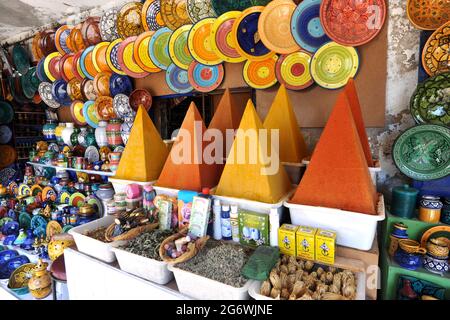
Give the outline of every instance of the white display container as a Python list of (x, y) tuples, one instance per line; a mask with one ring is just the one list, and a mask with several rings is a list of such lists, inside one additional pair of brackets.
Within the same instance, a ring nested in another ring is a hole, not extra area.
[(367, 251), (371, 249), (376, 234), (377, 224), (385, 219), (385, 208), (383, 195), (380, 195), (377, 207), (378, 215), (371, 215), (360, 213), (341, 210), (332, 208), (318, 207), (303, 205), (293, 204), (286, 201), (284, 204), (290, 211), (291, 222), (295, 225), (301, 225), (331, 230), (337, 231), (337, 244), (340, 245), (364, 251)]
[(106, 227), (114, 223), (115, 216), (105, 216), (105, 217), (83, 225), (71, 229), (68, 233), (73, 236), (76, 244), (79, 251), (98, 259), (108, 263), (113, 263), (116, 259), (115, 253), (112, 250), (113, 247), (117, 247), (128, 243), (128, 241), (117, 241), (110, 243), (106, 243), (92, 238), (85, 235), (88, 231), (92, 231), (101, 227)]
[(147, 280), (154, 282), (158, 284), (164, 285), (170, 282), (173, 278), (173, 273), (168, 270), (168, 264), (165, 262), (147, 258), (139, 255), (128, 252), (120, 248), (112, 248), (112, 250), (115, 254), (119, 264), (121, 270)]
[(176, 189), (161, 187), (153, 185), (155, 192), (156, 190), (157, 195), (165, 195), (171, 197), (177, 197), (180, 190)]
[(236, 288), (223, 283), (200, 276), (187, 271), (182, 270), (173, 266), (169, 266), (169, 270), (173, 272), (175, 277), (179, 292), (184, 295), (188, 296), (195, 299), (204, 300), (248, 300), (249, 296), (248, 291), (253, 281), (249, 280), (242, 288)]
[(157, 181), (148, 182), (144, 182), (128, 180), (119, 179), (113, 178), (109, 178), (109, 182), (111, 182), (115, 191), (115, 193), (124, 193), (126, 189), (126, 186), (130, 184), (138, 184), (142, 186), (148, 185), (152, 185)]

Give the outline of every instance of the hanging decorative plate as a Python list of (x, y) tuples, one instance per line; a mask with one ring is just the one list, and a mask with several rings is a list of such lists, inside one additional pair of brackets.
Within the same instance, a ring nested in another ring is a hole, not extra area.
[(310, 73), (309, 68), (312, 56), (310, 53), (304, 51), (300, 51), (288, 55), (284, 55), (280, 56), (277, 62), (276, 67), (276, 75), (279, 82), (283, 84), (287, 88), (291, 90), (302, 90), (311, 86), (314, 82)]
[(136, 112), (137, 112), (140, 106), (144, 107), (144, 109), (148, 112), (150, 109), (152, 105), (153, 99), (151, 95), (147, 90), (143, 89), (135, 89), (130, 95), (129, 99), (129, 103), (132, 109)]
[(86, 78), (81, 83), (81, 92), (83, 97), (84, 98), (80, 100), (90, 100), (95, 101), (98, 97), (98, 95), (94, 87), (94, 81)]
[(168, 48), (169, 44), (169, 40), (172, 34), (172, 32), (169, 28), (165, 27), (156, 31), (154, 35), (151, 37), (149, 45), (149, 51), (150, 57), (154, 64), (159, 68), (163, 70), (166, 70), (168, 66), (172, 63), (170, 57)]
[(19, 221), (19, 225), (21, 229), (25, 229), (26, 230), (30, 229), (31, 225), (31, 217), (28, 213), (24, 212), (21, 212), (18, 219)]
[(86, 77), (84, 73), (82, 72), (79, 61), (83, 52), (84, 51), (80, 51), (74, 54), (74, 55), (72, 67), (72, 72), (76, 78), (80, 81), (83, 81)]
[(63, 80), (57, 80), (53, 83), (52, 88), (52, 95), (56, 102), (57, 101), (60, 105), (65, 106), (70, 106), (71, 102), (71, 100), (67, 92), (67, 83)]
[(160, 0), (147, 0), (144, 4), (142, 10), (142, 20), (143, 26), (146, 31), (155, 31), (165, 26), (164, 22), (161, 15), (160, 4)]
[(328, 42), (330, 42), (330, 38), (325, 33), (320, 20), (320, 7), (322, 0), (303, 0), (297, 7), (293, 14), (291, 22), (291, 31), (295, 40), (300, 46), (303, 49), (310, 52), (314, 52), (323, 45)]
[(70, 202), (70, 198), (71, 194), (69, 192), (65, 191), (61, 193), (60, 198), (60, 203), (63, 204), (69, 204)]
[(101, 33), (99, 25), (100, 21), (100, 17), (88, 17), (82, 24), (81, 30), (84, 41), (88, 46), (94, 46), (102, 41)]
[(53, 188), (49, 186), (46, 186), (42, 191), (42, 199), (48, 201), (50, 201), (49, 200), (54, 202), (56, 200), (57, 196), (57, 195)]
[(4, 125), (0, 125), (0, 144), (5, 144), (9, 143), (12, 137), (12, 132), (10, 128), (8, 126)]
[(261, 40), (258, 29), (258, 24), (260, 16), (265, 7), (257, 6), (246, 9), (233, 25), (232, 36), (236, 44), (236, 49), (240, 55), (250, 60), (259, 61), (267, 60), (276, 54), (268, 49)]
[[(99, 153), (96, 147), (94, 146), (89, 146), (86, 150), (85, 154), (85, 158), (87, 158), (89, 162), (89, 163), (93, 163), (97, 161), (99, 161), (100, 157)], [(71, 198), (72, 200), (72, 197)], [(71, 204), (71, 201), (70, 202)]]
[(123, 119), (133, 113), (133, 110), (130, 105), (128, 96), (123, 94), (117, 94), (113, 99), (113, 105), (114, 111), (119, 118)]
[(72, 118), (76, 124), (80, 126), (84, 126), (87, 124), (83, 114), (83, 111), (84, 103), (78, 99), (71, 104), (70, 109), (72, 117)]
[(171, 64), (166, 72), (166, 82), (170, 89), (175, 92), (182, 94), (190, 92), (194, 89), (193, 88), (189, 81), (188, 71), (180, 68), (174, 64)]
[(42, 237), (40, 236), (45, 237), (46, 234), (45, 234), (47, 223), (47, 222), (43, 216), (39, 215), (35, 215), (31, 220), (31, 228), (33, 229), (33, 233), (35, 236)]
[(155, 32), (153, 31), (146, 31), (137, 37), (135, 41), (133, 49), (134, 51), (134, 58), (136, 62), (141, 68), (143, 70), (150, 73), (156, 73), (161, 71), (153, 62), (150, 57), (149, 50), (149, 44), (151, 38)]
[(31, 189), (27, 184), (23, 184), (23, 183), (19, 185), (19, 196), (29, 196), (33, 193), (31, 193)]
[(96, 76), (94, 80), (94, 88), (98, 95), (99, 96), (110, 96), (110, 91), (109, 87), (111, 74), (110, 72), (101, 72), (96, 75)]
[(93, 53), (94, 46), (90, 46), (84, 50), (79, 60), (79, 63), (82, 71), (84, 75), (88, 78), (92, 80), (94, 79), (97, 72), (92, 62), (92, 51)]
[(316, 83), (322, 87), (329, 89), (336, 89), (345, 86), (350, 78), (354, 78), (359, 68), (359, 57), (355, 48), (342, 46), (334, 42), (330, 42), (321, 47), (314, 55), (311, 62), (310, 69), (311, 74)]
[(53, 52), (57, 51), (55, 44), (55, 30), (51, 29), (42, 32), (42, 35), (40, 39), (39, 44), (41, 50), (44, 56), (46, 56)]
[(258, 21), (258, 31), (261, 39), (265, 46), (271, 50), (281, 54), (289, 54), (298, 51), (300, 48), (294, 39), (290, 29), (291, 18), (297, 6), (292, 0), (277, 0), (269, 3), (265, 8), (261, 14)]
[(42, 82), (39, 86), (38, 91), (41, 97), (45, 104), (51, 108), (58, 109), (61, 105), (53, 98), (52, 91), (52, 84), (47, 82)]
[(73, 28), (72, 29), (68, 38), (67, 41), (68, 48), (74, 53), (83, 50), (87, 47), (84, 41), (81, 30), (82, 24), (79, 24)]
[[(50, 63), (53, 59), (57, 59), (58, 63), (61, 56), (62, 55), (58, 52), (53, 52), (45, 58), (44, 65), (44, 70), (47, 77), (51, 82), (55, 81), (57, 75), (52, 74), (49, 68), (50, 64)], [(54, 61), (53, 64), (55, 63)]]
[(137, 37), (135, 35), (124, 40), (119, 46), (118, 53), (117, 58), (118, 56), (118, 61), (121, 68), (125, 73), (131, 77), (136, 78), (143, 78), (149, 75), (149, 73), (143, 70), (136, 62), (133, 55), (134, 51), (134, 43)]
[(67, 82), (68, 82), (75, 78), (75, 76), (72, 71), (74, 56), (73, 54), (65, 54), (60, 60), (60, 68), (62, 79)]
[(222, 64), (214, 66), (203, 65), (195, 61), (191, 63), (188, 72), (188, 77), (190, 83), (194, 89), (200, 92), (210, 92), (214, 90), (219, 87), (222, 83), (224, 78), (224, 69)]
[[(241, 11), (246, 9), (252, 6), (256, 6), (260, 4), (252, 4), (252, 0), (211, 0), (211, 3), (213, 8), (217, 15), (221, 15), (227, 12), (232, 11)], [(266, 1), (265, 5), (268, 1)]]
[(10, 123), (13, 120), (14, 116), (14, 112), (12, 106), (6, 101), (0, 101), (0, 124), (6, 124)]
[(81, 90), (81, 83), (77, 78), (73, 78), (67, 85), (67, 92), (69, 96), (72, 101), (78, 100), (82, 100), (83, 98), (83, 96)]
[(201, 20), (207, 18), (213, 18), (217, 17), (217, 15), (210, 1), (198, 0), (187, 0), (187, 9), (188, 15), (192, 23), (196, 23)]
[(71, 225), (65, 225), (62, 230), (62, 233), (68, 233), (69, 231), (70, 230), (75, 227)]
[(130, 78), (129, 77), (124, 75), (112, 74), (111, 78), (110, 79), (110, 90), (111, 96), (114, 96), (120, 93), (127, 95), (130, 95), (133, 90), (133, 85)]
[(175, 65), (182, 69), (187, 70), (193, 59), (189, 51), (188, 44), (188, 38), (189, 32), (193, 25), (185, 25), (181, 27), (174, 31), (170, 38), (169, 43), (169, 53), (172, 60)]
[(34, 67), (29, 69), (27, 73), (23, 74), (20, 78), (21, 86), (22, 88), (22, 92), (26, 99), (32, 100), (35, 94), (38, 89), (40, 82), (36, 75), (36, 67)]
[(279, 57), (275, 55), (268, 59), (263, 61), (247, 61), (244, 66), (243, 73), (244, 79), (249, 86), (256, 89), (266, 89), (271, 87), (277, 83), (276, 73), (275, 69), (278, 58)]
[(37, 69), (37, 75), (40, 81), (43, 82), (50, 82), (50, 81), (46, 75), (44, 67), (45, 57), (38, 62)]
[(448, 93), (450, 90), (450, 73), (446, 72), (425, 80), (423, 83), (419, 84), (411, 99), (410, 106), (411, 113), (418, 124), (433, 124), (450, 126), (450, 102), (448, 99)]
[(450, 129), (443, 126), (431, 125), (418, 125), (406, 131), (395, 141), (393, 149), (393, 158), (396, 165), (401, 172), (410, 178), (421, 181), (425, 181), (443, 178), (450, 174)]
[(64, 25), (57, 29), (57, 30), (55, 34), (55, 45), (58, 51), (62, 56), (71, 52), (67, 45), (67, 38), (70, 36), (71, 30), (70, 26)]
[(33, 37), (32, 44), (32, 53), (34, 60), (34, 61), (38, 61), (45, 57), (40, 48), (39, 43), (41, 39), (43, 33), (39, 32)]
[(49, 61), (48, 69), (50, 74), (57, 80), (54, 81), (62, 79), (62, 71), (60, 68), (61, 66), (60, 61), (62, 57), (60, 56), (56, 56), (58, 57), (55, 57)]
[(31, 195), (34, 196), (39, 196), (37, 195), (42, 194), (42, 190), (43, 190), (41, 186), (37, 184), (36, 184), (31, 187)]
[(102, 38), (104, 41), (108, 41), (110, 42), (115, 40), (120, 37), (117, 30), (117, 22), (118, 10), (114, 8), (107, 10), (103, 15), (100, 20), (100, 30)]
[(28, 70), (30, 67), (30, 60), (26, 50), (25, 49), (22, 45), (17, 44), (13, 46), (12, 53), (12, 59), (16, 70), (21, 74), (25, 74)]
[(113, 99), (110, 97), (105, 96), (101, 96), (95, 100), (95, 109), (97, 113), (97, 117), (99, 120), (108, 121), (111, 119), (116, 118), (117, 116), (114, 111), (113, 104)]
[(138, 2), (131, 2), (126, 4), (120, 9), (117, 20), (117, 29), (118, 33), (122, 39), (125, 39), (132, 36), (136, 36), (140, 34), (145, 31), (143, 28), (141, 17), (142, 9), (142, 3)]
[(120, 39), (117, 39), (112, 42), (109, 45), (106, 52), (106, 60), (109, 67), (112, 71), (120, 75), (124, 75), (126, 74), (122, 71), (118, 61), (117, 55), (120, 43), (124, 40)]
[(407, 14), (410, 21), (416, 28), (423, 30), (435, 30), (442, 26), (445, 23), (450, 20), (450, 3), (446, 0), (442, 1), (428, 0), (408, 0), (407, 5)]
[(216, 19), (212, 27), (211, 34), (211, 44), (212, 50), (216, 53), (218, 57), (227, 62), (232, 63), (238, 63), (246, 60), (246, 58), (240, 55), (236, 49), (236, 44), (235, 39), (231, 36), (234, 24), (237, 18), (241, 16), (242, 13), (239, 11), (232, 11), (225, 13)]
[(109, 66), (108, 65), (106, 58), (106, 52), (110, 42), (100, 42), (94, 47), (92, 55), (92, 60), (94, 67), (95, 68), (97, 72), (111, 72), (111, 70)]
[(213, 39), (211, 37), (212, 26), (213, 26), (216, 18), (207, 18), (200, 21), (194, 25), (189, 33), (188, 38), (188, 47), (191, 54), (194, 59), (198, 62), (205, 65), (217, 65), (224, 61), (214, 52), (211, 43)]
[(380, 32), (384, 24), (386, 17), (386, 5), (384, 0), (373, 0), (347, 1), (323, 0), (321, 5), (320, 16), (323, 28), (328, 36), (335, 42), (345, 46), (361, 46), (373, 40)]
[(83, 111), (83, 115), (88, 125), (95, 129), (98, 127), (99, 119), (97, 118), (97, 114), (95, 108), (95, 101), (88, 101), (84, 103)]
[(187, 0), (160, 0), (161, 11), (161, 15), (164, 22), (167, 27), (174, 31), (183, 25), (191, 23), (189, 16), (187, 12)]
[(61, 234), (62, 232), (62, 228), (60, 224), (56, 221), (49, 221), (46, 227), (46, 233), (47, 237), (51, 239), (54, 235)]
[(449, 54), (450, 48), (450, 21), (449, 21), (434, 32), (428, 39), (424, 47), (422, 54), (422, 64), (426, 72), (431, 76), (444, 72), (450, 71), (450, 58)]
[(97, 212), (99, 217), (102, 217), (104, 213), (104, 209), (102, 203), (98, 198), (94, 197), (89, 197), (87, 201), (87, 204), (93, 205)]

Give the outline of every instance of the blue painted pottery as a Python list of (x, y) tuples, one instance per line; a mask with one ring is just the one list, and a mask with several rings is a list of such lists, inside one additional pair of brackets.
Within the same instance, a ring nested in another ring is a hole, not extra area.
[(3, 244), (6, 245), (10, 246), (14, 244), (14, 243), (17, 238), (17, 236), (15, 235), (10, 235), (8, 236), (4, 239)]
[(27, 232), (27, 237), (24, 242), (20, 245), (21, 248), (25, 250), (31, 250), (33, 249), (33, 245), (35, 238), (31, 229), (28, 229)]
[(407, 232), (408, 226), (402, 223), (398, 223), (394, 224), (392, 233), (391, 234), (395, 237), (399, 238), (400, 239), (407, 239), (409, 238)]
[(59, 103), (64, 106), (70, 106), (71, 102), (72, 102), (67, 92), (67, 83), (63, 80), (57, 80), (53, 83), (52, 88), (52, 95), (55, 100)]
[(18, 268), (24, 264), (29, 263), (30, 263), (29, 257), (21, 255), (8, 260), (8, 261), (1, 264), (0, 267), (0, 278), (3, 279), (9, 279), (12, 273)]
[(403, 250), (399, 248), (396, 252), (394, 256), (394, 260), (402, 267), (406, 269), (414, 271), (415, 270), (422, 266), (423, 256), (420, 254), (415, 254), (417, 253), (412, 254), (408, 253)]
[(111, 96), (115, 96), (118, 94), (124, 94), (128, 96), (130, 95), (133, 90), (133, 85), (129, 77), (116, 74), (113, 74), (110, 78), (110, 90)]
[(255, 36), (258, 32), (258, 23), (261, 13), (262, 12), (255, 12), (247, 15), (240, 23), (237, 29), (237, 40), (241, 48), (249, 55), (258, 57), (263, 56), (269, 53), (270, 51), (263, 43), (261, 40), (255, 42)]
[(6, 250), (1, 252), (0, 253), (0, 265), (17, 256), (19, 256), (19, 253), (15, 250)]
[(16, 237), (19, 233), (20, 227), (18, 222), (16, 221), (11, 221), (9, 222), (8, 222), (3, 226), (2, 231), (3, 235), (9, 236), (10, 235), (16, 235)]
[(442, 274), (449, 271), (449, 268), (448, 257), (444, 258), (438, 258), (428, 253), (424, 258), (423, 260), (423, 264), (424, 268), (430, 272), (439, 274), (443, 275)]

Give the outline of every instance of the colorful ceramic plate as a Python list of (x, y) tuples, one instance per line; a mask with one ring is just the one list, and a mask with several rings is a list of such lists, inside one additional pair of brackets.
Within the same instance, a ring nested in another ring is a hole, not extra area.
[(40, 96), (46, 105), (50, 107), (51, 108), (56, 109), (60, 107), (60, 103), (56, 101), (53, 97), (52, 92), (52, 84), (47, 82), (42, 82), (39, 86), (38, 91)]
[(46, 235), (51, 239), (54, 235), (61, 234), (62, 232), (62, 228), (60, 224), (56, 221), (49, 221), (46, 227)]
[(73, 228), (75, 227), (71, 225), (65, 225), (62, 230), (62, 233), (69, 233), (67, 232)]
[(279, 57), (275, 55), (268, 59), (263, 61), (253, 61), (249, 60), (245, 63), (244, 67), (243, 72), (244, 79), (249, 86), (256, 89), (266, 89), (271, 87), (277, 83), (276, 70), (276, 64)]
[(82, 193), (77, 192), (73, 194), (72, 194), (70, 198), (69, 203), (72, 206), (79, 207), (83, 205), (84, 205), (85, 197)]
[(71, 29), (68, 25), (64, 25), (57, 29), (57, 30), (55, 34), (55, 45), (58, 51), (61, 55), (63, 55), (71, 53), (66, 41), (70, 35), (72, 27)]
[(264, 9), (262, 6), (247, 8), (233, 25), (232, 36), (236, 45), (236, 49), (240, 55), (250, 60), (257, 61), (263, 61), (272, 57), (275, 53), (266, 47), (261, 40), (258, 29), (259, 18)]
[(191, 63), (188, 72), (188, 77), (190, 83), (194, 89), (200, 92), (210, 92), (214, 90), (219, 87), (222, 83), (224, 78), (224, 70), (223, 65), (219, 65), (213, 66), (203, 65), (195, 61)]
[(320, 7), (322, 0), (303, 0), (297, 7), (293, 14), (291, 22), (291, 31), (295, 40), (300, 46), (303, 49), (310, 52), (316, 52), (321, 46), (330, 41), (330, 39), (326, 34), (322, 26), (320, 19)]
[(131, 94), (129, 98), (129, 102), (132, 109), (137, 112), (140, 106), (143, 106), (147, 113), (150, 109), (152, 105), (153, 99), (151, 95), (147, 90), (143, 89), (135, 89)]
[(193, 88), (189, 81), (188, 71), (180, 68), (174, 64), (171, 64), (166, 72), (166, 82), (170, 89), (175, 92), (181, 94), (191, 92)]
[(217, 15), (210, 1), (198, 0), (187, 0), (187, 10), (190, 20), (194, 23), (206, 18), (213, 18), (217, 17)]
[(62, 79), (67, 82), (68, 82), (76, 77), (75, 76), (73, 72), (73, 65), (74, 55), (72, 54), (65, 54), (60, 60), (60, 67)]
[(80, 62), (81, 55), (83, 54), (83, 51), (80, 51), (74, 54), (74, 55), (72, 67), (72, 72), (76, 78), (80, 81), (83, 81), (86, 77), (86, 76), (81, 69)]
[(118, 53), (117, 55), (119, 64), (122, 70), (129, 76), (135, 78), (143, 78), (149, 75), (149, 73), (143, 70), (136, 62), (133, 55), (134, 53), (134, 43), (137, 37), (135, 35), (124, 40), (119, 46)]
[(213, 66), (222, 63), (223, 61), (213, 50), (211, 43), (212, 42), (211, 33), (215, 20), (215, 18), (207, 18), (200, 21), (193, 26), (190, 31), (188, 37), (188, 47), (191, 54), (194, 59), (201, 64)]
[(72, 78), (67, 85), (67, 93), (72, 101), (78, 100), (82, 100), (83, 98), (81, 86), (81, 82), (76, 78)]
[(109, 67), (112, 71), (120, 75), (125, 75), (125, 74), (121, 69), (120, 65), (119, 64), (117, 55), (120, 43), (124, 40), (121, 39), (117, 39), (112, 42), (109, 45), (106, 52), (106, 60)]
[(57, 196), (56, 192), (51, 187), (47, 186), (42, 191), (42, 198), (45, 202), (46, 199), (47, 201), (50, 200), (54, 202), (56, 200)]
[(22, 183), (22, 184), (19, 185), (19, 196), (30, 196), (32, 194), (31, 189), (28, 185)]
[(32, 263), (22, 264), (19, 268), (16, 268), (9, 278), (8, 287), (12, 289), (17, 289), (25, 287), (28, 287), (28, 283), (31, 278), (32, 278), (36, 264)]
[(411, 113), (418, 124), (433, 124), (450, 126), (450, 102), (447, 98), (447, 93), (450, 89), (450, 73), (446, 72), (425, 80), (423, 83), (419, 84), (411, 99), (410, 106)]
[(81, 29), (83, 38), (85, 42), (88, 46), (94, 46), (102, 41), (101, 33), (99, 23), (100, 25), (100, 17), (88, 17), (83, 23)]
[(99, 96), (110, 96), (110, 87), (109, 89), (110, 83), (110, 79), (112, 74), (109, 72), (101, 72), (96, 75), (96, 76), (94, 80), (94, 88), (98, 95)]
[(154, 35), (151, 37), (149, 45), (149, 54), (151, 59), (156, 66), (161, 69), (166, 70), (171, 63), (170, 55), (168, 49), (170, 37), (172, 35), (172, 31), (169, 28), (165, 27), (156, 31)]
[(39, 32), (33, 37), (32, 44), (32, 54), (35, 62), (36, 61), (40, 61), (43, 57), (44, 59), (44, 55), (41, 50), (39, 46), (39, 43), (41, 39), (43, 33)]
[(160, 0), (161, 6), (160, 11), (161, 9), (161, 15), (164, 22), (167, 27), (174, 31), (183, 25), (191, 23), (189, 16), (187, 12), (187, 0)]
[(450, 174), (450, 129), (444, 126), (430, 125), (419, 125), (408, 130), (401, 135), (396, 141), (393, 148), (393, 158), (396, 165), (401, 172), (410, 178), (421, 181), (425, 181), (443, 178)]
[(120, 93), (127, 95), (130, 95), (133, 89), (133, 85), (129, 77), (125, 75), (123, 75), (113, 74), (110, 79), (110, 92), (112, 96), (114, 96)]
[(97, 117), (97, 113), (95, 107), (95, 101), (90, 100), (86, 102), (85, 103), (83, 107), (83, 115), (88, 125), (95, 129), (98, 127), (99, 120)]
[(288, 55), (284, 55), (280, 56), (277, 62), (276, 67), (276, 75), (279, 82), (285, 85), (285, 87), (291, 90), (302, 90), (311, 86), (314, 82), (314, 81), (309, 70), (312, 56), (311, 54), (305, 51), (300, 51)]
[[(87, 148), (85, 154), (85, 158), (87, 158), (89, 162), (89, 163), (93, 163), (97, 161), (99, 161), (100, 157), (99, 153), (96, 147), (95, 146), (91, 146)], [(72, 195), (71, 199), (72, 199), (73, 195)], [(73, 201), (70, 201), (70, 202), (71, 203)]]
[(146, 31), (155, 31), (165, 26), (164, 22), (161, 15), (160, 4), (160, 0), (147, 0), (144, 4), (142, 10), (142, 20), (143, 26)]
[(83, 111), (84, 103), (81, 101), (80, 100), (76, 100), (71, 104), (70, 109), (72, 117), (72, 118), (77, 125), (81, 126), (85, 126), (87, 123), (85, 117), (84, 119)]
[(132, 36), (137, 36), (144, 31), (141, 18), (142, 8), (142, 3), (138, 2), (131, 2), (124, 5), (120, 10), (117, 19), (117, 29), (118, 33), (122, 39), (125, 39)]
[(448, 40), (450, 36), (450, 21), (449, 21), (434, 32), (428, 39), (424, 47), (422, 54), (422, 64), (426, 72), (431, 76), (444, 72), (450, 71), (450, 60), (449, 56), (450, 46), (450, 41)]
[(21, 74), (25, 74), (27, 72), (31, 65), (30, 64), (30, 59), (25, 48), (21, 45), (17, 44), (13, 46), (12, 55), (12, 60), (16, 70)]
[(88, 201), (87, 199), (87, 204), (94, 206), (94, 207), (98, 213), (98, 216), (101, 217), (102, 217), (104, 213), (104, 209), (102, 203), (98, 198), (94, 197), (89, 197)]
[(63, 204), (69, 204), (70, 200), (70, 198), (71, 194), (68, 192), (62, 192), (60, 196), (60, 203)]
[(242, 13), (239, 11), (231, 11), (226, 13), (225, 13), (216, 19), (212, 28), (211, 33), (211, 45), (212, 49), (218, 56), (220, 58), (227, 62), (232, 63), (238, 63), (246, 60), (246, 58), (240, 55), (236, 49), (236, 43), (232, 35), (233, 26), (237, 18), (241, 16)]
[(111, 97), (105, 96), (100, 96), (102, 97), (98, 97), (95, 101), (95, 109), (97, 113), (97, 117), (99, 120), (108, 121), (111, 119), (116, 118), (117, 116), (114, 111), (113, 106), (113, 100)]
[(116, 115), (122, 119), (132, 114), (133, 114), (133, 110), (130, 105), (128, 96), (124, 94), (118, 94), (114, 97), (113, 102), (113, 107), (116, 114)]
[(106, 11), (105, 12), (102, 16), (100, 20), (100, 32), (103, 40), (105, 41), (109, 41), (110, 42), (115, 40), (120, 37), (117, 30), (117, 22), (118, 10), (114, 8), (113, 8)]
[(137, 37), (134, 44), (134, 58), (136, 62), (139, 66), (143, 70), (150, 73), (156, 73), (162, 70), (156, 66), (153, 62), (150, 57), (149, 50), (149, 46), (150, 40), (155, 32), (153, 31), (146, 31)]
[(82, 100), (90, 100), (95, 101), (98, 97), (98, 95), (95, 89), (94, 85), (94, 81), (86, 78), (81, 83), (81, 92), (84, 99)]
[(188, 38), (189, 32), (193, 25), (185, 25), (181, 27), (174, 31), (169, 40), (169, 51), (170, 57), (175, 65), (182, 69), (187, 70), (193, 59), (188, 47)]
[(79, 60), (79, 63), (82, 71), (84, 75), (88, 78), (92, 80), (94, 79), (97, 72), (95, 70), (94, 66), (92, 62), (92, 53), (94, 49), (94, 46), (90, 46), (84, 50)]
[[(253, 4), (251, 0), (211, 0), (211, 3), (214, 10), (218, 15), (221, 15), (227, 12), (235, 10), (237, 11), (241, 11), (246, 9), (254, 5), (259, 5), (261, 4)], [(266, 3), (260, 5), (264, 5), (266, 4), (270, 1), (266, 1), (264, 2)]]
[[(56, 63), (59, 65), (59, 59), (61, 58), (61, 54), (59, 52), (55, 52), (53, 53), (52, 53), (45, 58), (44, 64), (44, 68), (45, 74), (47, 77), (51, 82), (55, 81), (58, 77), (58, 74), (55, 74), (56, 69), (51, 70), (50, 67), (51, 63), (54, 67)], [(52, 70), (53, 72), (53, 73), (51, 72)], [(53, 59), (53, 63), (52, 61)]]
[(336, 89), (345, 86), (350, 78), (354, 78), (359, 68), (359, 57), (355, 48), (342, 46), (334, 42), (330, 42), (321, 47), (314, 55), (311, 62), (310, 69), (311, 74), (316, 83), (322, 87), (329, 89)]
[(84, 50), (86, 47), (86, 45), (83, 38), (81, 30), (82, 26), (82, 24), (77, 24), (71, 31), (69, 37), (66, 42), (70, 50), (74, 53)]
[(326, 34), (334, 41), (344, 46), (361, 46), (373, 40), (379, 33), (382, 29), (386, 18), (386, 5), (384, 0), (370, 0), (348, 1), (322, 0), (320, 15), (321, 22)]
[(24, 95), (27, 99), (33, 99), (33, 98), (35, 94), (38, 89), (40, 82), (41, 82), (37, 76), (36, 71), (36, 67), (35, 67), (28, 69), (27, 73), (23, 74), (20, 79), (21, 79), (21, 83), (22, 91)]
[(277, 0), (269, 3), (265, 8), (261, 14), (258, 23), (258, 32), (264, 45), (271, 50), (281, 54), (289, 54), (298, 51), (300, 48), (294, 39), (290, 29), (291, 18), (297, 6), (292, 0)]
[(59, 103), (60, 105), (65, 106), (70, 106), (71, 102), (71, 99), (67, 91), (67, 84), (64, 80), (60, 79), (62, 80), (56, 80), (52, 85), (52, 95), (55, 101)]
[(92, 54), (92, 62), (97, 72), (110, 72), (112, 71), (108, 65), (106, 58), (106, 52), (110, 42), (99, 42), (94, 48)]
[(36, 184), (31, 187), (31, 195), (34, 196), (38, 196), (40, 193), (41, 195), (43, 190), (42, 187), (39, 185)]
[(37, 67), (37, 75), (40, 81), (43, 82), (50, 82), (50, 81), (47, 76), (46, 76), (44, 67), (45, 57), (39, 61)]
[(31, 226), (31, 217), (28, 213), (24, 212), (21, 212), (18, 219), (21, 230), (22, 229), (29, 230)]
[(442, 26), (445, 23), (450, 20), (450, 3), (447, 1), (423, 0), (408, 0), (407, 5), (407, 14), (410, 21), (416, 28), (423, 30), (435, 30)]
[[(18, 185), (15, 181), (11, 181), (8, 185), (8, 188), (13, 195), (17, 196), (18, 194)], [(0, 147), (1, 149), (1, 145)]]
[(13, 120), (14, 116), (14, 112), (12, 106), (6, 101), (0, 101), (0, 124), (6, 124), (10, 123)]
[(12, 137), (12, 132), (10, 128), (8, 126), (4, 125), (0, 125), (0, 144), (5, 144), (9, 143)]

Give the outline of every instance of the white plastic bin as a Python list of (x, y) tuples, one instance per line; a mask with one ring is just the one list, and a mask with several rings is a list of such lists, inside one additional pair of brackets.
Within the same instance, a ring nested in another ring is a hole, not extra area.
[(168, 264), (162, 261), (151, 259), (135, 254), (131, 253), (120, 248), (112, 248), (112, 250), (115, 254), (117, 258), (121, 270), (147, 280), (154, 282), (158, 284), (164, 285), (170, 282), (173, 278), (173, 273), (168, 270)]
[(177, 197), (180, 190), (176, 189), (161, 187), (153, 185), (155, 192), (156, 190), (157, 195), (165, 195), (171, 197)]
[(371, 249), (376, 234), (377, 224), (385, 219), (385, 208), (383, 195), (380, 195), (377, 209), (378, 215), (371, 215), (341, 210), (332, 208), (318, 207), (293, 204), (286, 201), (284, 204), (290, 211), (291, 222), (295, 225), (301, 225), (337, 231), (337, 244), (348, 247), (360, 250), (367, 251)]
[(116, 258), (112, 248), (127, 244), (128, 241), (117, 241), (110, 243), (106, 243), (92, 238), (85, 235), (88, 231), (91, 231), (101, 227), (105, 227), (110, 225), (114, 223), (115, 216), (105, 216), (105, 217), (83, 225), (74, 228), (67, 232), (73, 236), (78, 249), (81, 252), (108, 263), (115, 262)]
[(248, 300), (249, 296), (248, 291), (253, 281), (249, 280), (242, 288), (236, 288), (223, 283), (200, 276), (184, 270), (182, 270), (173, 266), (169, 266), (169, 270), (173, 272), (177, 283), (178, 289), (182, 294), (195, 299), (204, 300)]
[(111, 182), (115, 191), (115, 193), (124, 193), (126, 189), (126, 186), (130, 184), (138, 184), (143, 186), (148, 185), (152, 185), (157, 181), (148, 182), (144, 182), (128, 180), (117, 179), (113, 178), (109, 178), (109, 182)]

